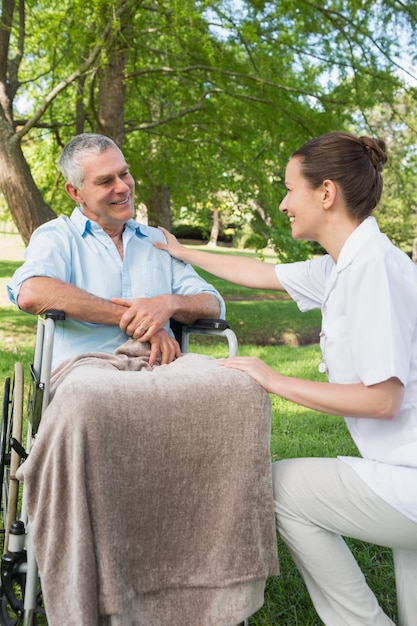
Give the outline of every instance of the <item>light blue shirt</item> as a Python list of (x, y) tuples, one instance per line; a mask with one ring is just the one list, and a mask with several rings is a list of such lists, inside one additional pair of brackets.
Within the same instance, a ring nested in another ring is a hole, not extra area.
[[(225, 306), (220, 294), (197, 274), (191, 266), (173, 258), (166, 252), (153, 247), (153, 241), (165, 242), (164, 236), (158, 229), (139, 224), (132, 219), (127, 222), (123, 235), (124, 259), (121, 258), (112, 240), (97, 223), (86, 218), (78, 206), (70, 217), (62, 216), (43, 224), (33, 234), (25, 254), (25, 262), (16, 272), (7, 287), (10, 300), (16, 304), (21, 285), (26, 279), (36, 276), (47, 276), (72, 284), (94, 295), (109, 300), (115, 297), (130, 298), (148, 298), (168, 294), (191, 295), (206, 293), (213, 294), (219, 301), (221, 309), (220, 318), (225, 316)], [(54, 348), (53, 367), (68, 358), (82, 353), (97, 352), (113, 353), (115, 349), (127, 340), (127, 335), (116, 326), (83, 322), (67, 319), (56, 324)]]

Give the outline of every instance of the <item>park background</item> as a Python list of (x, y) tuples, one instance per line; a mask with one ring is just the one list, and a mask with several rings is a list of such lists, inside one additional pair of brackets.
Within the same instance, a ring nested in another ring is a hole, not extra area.
[[(73, 209), (56, 164), (63, 145), (77, 132), (100, 132), (113, 138), (124, 150), (135, 179), (138, 217), (152, 225), (165, 225), (189, 244), (225, 254), (233, 252), (257, 256), (271, 262), (304, 259), (324, 252), (312, 244), (293, 241), (287, 221), (277, 210), (284, 193), (283, 178), (285, 166), (292, 152), (311, 137), (334, 130), (373, 135), (386, 140), (389, 159), (384, 171), (385, 191), (376, 215), (381, 227), (395, 243), (416, 260), (417, 140), (416, 98), (417, 6), (413, 1), (389, 0), (96, 0), (86, 3), (75, 0), (0, 0), (0, 378), (10, 375), (15, 361), (31, 362), (35, 319), (12, 308), (5, 294), (6, 283), (23, 258), (23, 250), (36, 226)], [(320, 313), (301, 315), (290, 300), (275, 294), (248, 291), (202, 273), (225, 295), (228, 319), (239, 337), (240, 354), (257, 354), (270, 365), (289, 375), (318, 379)], [(274, 397), (271, 451), (273, 459), (297, 456), (331, 456), (356, 453), (341, 419), (320, 415)], [(282, 575), (269, 581), (265, 605), (250, 621), (253, 626), (315, 626), (320, 623), (284, 546), (279, 545)], [(387, 613), (396, 620), (395, 594), (391, 554), (388, 550), (352, 541), (352, 547)], [(197, 344), (197, 348), (218, 355), (216, 346)]]

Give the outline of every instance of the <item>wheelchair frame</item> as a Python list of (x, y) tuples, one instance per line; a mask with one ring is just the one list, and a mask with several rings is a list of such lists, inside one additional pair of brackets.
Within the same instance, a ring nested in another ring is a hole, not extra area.
[[(13, 378), (5, 378), (0, 437), (0, 501), (4, 524), (4, 540), (0, 571), (1, 575), (0, 594), (0, 626), (32, 626), (43, 624), (47, 625), (45, 610), (43, 606), (41, 587), (30, 530), (24, 489), (20, 490), (20, 484), (16, 477), (16, 473), (22, 461), (27, 458), (34, 443), (43, 414), (49, 402), (51, 369), (55, 326), (56, 321), (65, 319), (65, 312), (52, 310), (38, 317), (33, 363), (30, 368), (31, 379), (27, 405), (27, 424), (26, 445), (22, 444), (24, 415), (24, 371), (21, 363), (15, 363)], [(189, 352), (189, 335), (194, 334), (213, 335), (227, 338), (229, 356), (236, 356), (238, 349), (237, 338), (227, 322), (221, 319), (204, 318), (186, 326), (171, 320), (171, 326), (183, 352)], [(244, 626), (248, 626), (248, 620), (244, 620)], [(18, 512), (20, 498), (22, 506)]]

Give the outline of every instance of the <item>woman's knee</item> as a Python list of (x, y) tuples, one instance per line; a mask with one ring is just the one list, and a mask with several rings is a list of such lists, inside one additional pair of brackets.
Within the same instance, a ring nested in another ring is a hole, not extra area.
[(272, 466), (272, 472), (274, 495), (277, 499), (282, 499), (293, 498), (299, 493), (305, 492), (306, 478), (310, 473), (311, 462), (316, 459), (304, 458), (292, 458), (274, 462)]
[(278, 527), (283, 523), (286, 517), (293, 516), (298, 508), (298, 501), (303, 499), (304, 482), (303, 478), (304, 472), (302, 463), (303, 459), (288, 459), (273, 463), (272, 468), (273, 487), (275, 512)]
[(273, 463), (272, 468), (274, 499), (277, 523), (281, 523), (286, 517), (309, 519), (309, 511), (316, 508), (318, 500), (327, 501), (328, 483), (336, 472), (337, 459), (325, 458), (295, 458), (280, 461)]

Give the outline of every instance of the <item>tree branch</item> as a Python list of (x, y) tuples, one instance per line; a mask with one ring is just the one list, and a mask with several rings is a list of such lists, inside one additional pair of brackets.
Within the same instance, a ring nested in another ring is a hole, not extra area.
[(120, 17), (124, 10), (128, 8), (129, 1), (126, 0), (115, 13), (111, 15), (105, 28), (104, 29), (101, 43), (95, 45), (89, 57), (80, 65), (78, 69), (73, 72), (66, 78), (60, 81), (47, 95), (35, 113), (18, 132), (15, 133), (14, 139), (19, 142), (37, 123), (54, 99), (71, 84), (81, 76), (89, 72), (93, 67), (101, 52), (105, 42), (111, 36), (115, 17)]

